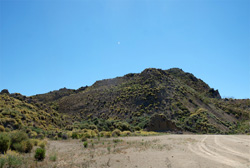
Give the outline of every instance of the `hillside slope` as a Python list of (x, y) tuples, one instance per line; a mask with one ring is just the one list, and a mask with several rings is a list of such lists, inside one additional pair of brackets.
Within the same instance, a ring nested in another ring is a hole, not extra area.
[[(143, 129), (158, 131), (185, 131), (197, 133), (250, 133), (250, 128), (249, 124), (250, 118), (250, 100), (222, 99), (218, 91), (212, 88), (200, 79), (196, 78), (193, 74), (184, 72), (183, 70), (176, 68), (165, 70), (150, 68), (136, 74), (133, 73), (120, 77), (98, 81), (91, 86), (87, 87), (82, 87), (76, 90), (63, 88), (59, 90), (43, 94), (27, 97), (20, 94), (11, 94), (3, 92), (0, 101), (1, 118), (13, 118), (11, 115), (6, 113), (6, 109), (19, 111), (17, 116), (22, 116), (23, 108), (31, 111), (30, 113), (41, 117), (33, 117), (32, 121), (35, 121), (35, 125), (47, 130), (46, 125), (63, 128), (67, 125), (72, 125), (76, 123), (88, 121), (94, 121), (90, 124), (96, 124), (103, 125), (97, 120), (110, 121), (115, 120), (124, 122), (125, 121), (133, 126)], [(30, 120), (19, 117), (21, 121), (27, 125)], [(51, 116), (44, 119), (42, 116)], [(30, 105), (30, 109), (25, 107)]]
[[(43, 104), (39, 103), (29, 103), (25, 100), (20, 100), (12, 97), (11, 98), (9, 94), (0, 94), (0, 125), (4, 126), (6, 130), (7, 129), (11, 130), (20, 129), (26, 129), (28, 128), (38, 130), (52, 130), (58, 128), (63, 127), (69, 122), (65, 119), (69, 118), (60, 114), (56, 111), (49, 107)], [(25, 97), (19, 94), (15, 94), (15, 96), (19, 95), (19, 98), (23, 97)]]
[[(98, 81), (94, 84), (81, 92), (64, 97), (57, 101), (59, 113), (70, 114), (77, 120), (99, 118), (125, 120), (129, 122), (133, 122), (142, 118), (149, 118), (155, 113), (165, 115), (167, 119), (173, 121), (177, 126), (183, 130), (194, 132), (209, 132), (213, 133), (218, 132), (228, 132), (233, 130), (237, 125), (236, 123), (240, 120), (248, 119), (249, 111), (249, 105), (246, 109), (239, 106), (235, 107), (233, 103), (229, 103), (223, 99), (221, 97), (218, 91), (211, 88), (205, 83), (191, 74), (176, 68), (167, 70), (156, 69), (150, 68), (152, 69), (146, 69), (142, 72), (138, 74), (128, 74), (122, 77)], [(245, 100), (244, 104), (245, 104), (249, 104), (249, 100)], [(147, 124), (143, 126), (146, 128)]]

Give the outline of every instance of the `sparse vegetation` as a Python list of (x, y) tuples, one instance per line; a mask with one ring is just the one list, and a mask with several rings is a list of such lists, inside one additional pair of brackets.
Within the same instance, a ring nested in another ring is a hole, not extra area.
[[(89, 152), (87, 156), (94, 160), (94, 156), (110, 153), (117, 153), (121, 152), (126, 148), (133, 147), (140, 151), (149, 149), (162, 150), (169, 150), (169, 147), (157, 144), (151, 141), (134, 141), (126, 142), (120, 139), (120, 137), (127, 136), (146, 136), (159, 135), (163, 132), (181, 133), (184, 131), (202, 134), (212, 133), (215, 134), (233, 134), (237, 133), (250, 134), (249, 122), (250, 110), (250, 99), (239, 100), (230, 98), (221, 99), (219, 92), (211, 88), (205, 83), (191, 74), (176, 68), (168, 70), (164, 70), (149, 68), (138, 74), (129, 74), (122, 77), (107, 80), (97, 81), (94, 85), (76, 90), (66, 88), (44, 94), (27, 97), (17, 93), (11, 94), (6, 91), (0, 93), (0, 151), (2, 154), (0, 158), (0, 167), (11, 165), (25, 164), (23, 160), (24, 153), (35, 153), (35, 159), (41, 161), (45, 159), (45, 151), (49, 148), (49, 144), (46, 145), (47, 140), (53, 140), (69, 142), (73, 139), (79, 139), (84, 148), (88, 148), (84, 152)], [(50, 153), (47, 160), (54, 161), (58, 159), (56, 153)], [(101, 154), (95, 151), (100, 147), (104, 149)], [(36, 151), (32, 150), (34, 145), (38, 147)], [(110, 165), (110, 159), (107, 164)], [(91, 163), (86, 161), (87, 165)], [(160, 126), (152, 128), (157, 125)]]
[(49, 157), (50, 161), (51, 161), (55, 162), (57, 159), (57, 154), (58, 153), (54, 152), (50, 154)]

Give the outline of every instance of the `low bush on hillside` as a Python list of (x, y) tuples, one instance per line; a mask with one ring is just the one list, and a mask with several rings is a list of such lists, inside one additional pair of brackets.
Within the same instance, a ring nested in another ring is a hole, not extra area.
[(0, 133), (0, 153), (4, 154), (5, 153), (6, 153), (10, 146), (11, 140), (9, 136), (5, 133)]
[(16, 131), (10, 134), (11, 142), (10, 148), (13, 150), (15, 150), (21, 153), (27, 153), (31, 152), (31, 151), (33, 147), (32, 141), (28, 138), (28, 135), (24, 132), (20, 131)]
[(78, 135), (76, 132), (73, 132), (72, 135), (72, 139), (78, 139), (79, 136)]
[(114, 136), (120, 136), (121, 135), (121, 131), (118, 129), (114, 129), (116, 130), (112, 131), (112, 136), (116, 137)]
[(5, 132), (5, 130), (4, 126), (0, 125), (0, 132)]

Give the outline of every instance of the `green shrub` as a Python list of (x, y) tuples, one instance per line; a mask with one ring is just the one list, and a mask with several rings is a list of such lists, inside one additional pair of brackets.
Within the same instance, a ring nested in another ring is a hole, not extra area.
[(78, 134), (75, 132), (73, 132), (72, 135), (72, 139), (78, 139)]
[(39, 145), (40, 148), (45, 149), (45, 145), (46, 146), (44, 142), (41, 142)]
[(41, 161), (43, 161), (45, 157), (45, 154), (46, 150), (42, 148), (37, 148), (35, 152), (35, 156), (34, 156), (36, 160)]
[(116, 143), (122, 142), (124, 140), (117, 139), (113, 139), (113, 142)]
[(85, 136), (87, 138), (91, 138), (91, 134), (87, 132), (86, 133), (85, 132), (83, 136)]
[(29, 132), (29, 137), (32, 138), (36, 138), (37, 137), (37, 133), (33, 131)]
[(58, 135), (57, 136), (60, 138), (62, 138), (62, 134), (64, 133), (60, 132), (56, 134)]
[(24, 140), (26, 141), (22, 141), (24, 142), (26, 147), (24, 151), (26, 153), (30, 153), (33, 148), (33, 144), (32, 144), (31, 140)]
[(68, 125), (64, 128), (67, 130), (72, 131), (73, 129), (74, 128), (70, 125)]
[(111, 136), (111, 132), (106, 132), (105, 135), (106, 138), (110, 138)]
[(87, 141), (88, 138), (85, 136), (84, 135), (81, 139), (82, 142)]
[(97, 126), (95, 125), (89, 125), (89, 129), (93, 130), (97, 129)]
[(68, 139), (68, 135), (66, 133), (62, 133), (62, 139), (67, 140)]
[(10, 146), (11, 141), (10, 137), (6, 134), (4, 133), (0, 133), (0, 153), (6, 153)]
[(0, 132), (4, 132), (5, 130), (5, 129), (1, 124), (0, 126)]
[(25, 144), (21, 143), (16, 143), (12, 144), (12, 146), (13, 150), (18, 151), (16, 152), (24, 153), (25, 149)]
[(120, 136), (121, 135), (121, 131), (119, 129), (115, 129), (112, 133), (112, 136)]
[(95, 138), (97, 136), (96, 132), (92, 130), (91, 133), (91, 138)]
[(88, 142), (86, 140), (83, 144), (86, 149), (88, 146)]
[(110, 155), (111, 149), (111, 147), (109, 146), (108, 145), (107, 149)]
[(6, 162), (6, 159), (4, 157), (0, 157), (0, 168), (3, 168)]
[(57, 135), (52, 139), (57, 140), (59, 139)]
[(10, 128), (5, 128), (5, 132), (10, 132), (11, 131)]
[(98, 129), (96, 129), (92, 130), (96, 133), (94, 134), (99, 134), (99, 133)]
[(3, 159), (5, 159), (5, 162), (8, 168), (13, 168), (20, 167), (23, 163), (23, 158), (17, 153), (13, 151), (8, 151), (6, 155), (5, 155)]
[(138, 131), (142, 129), (138, 126), (135, 126), (134, 129), (136, 131)]
[(99, 135), (101, 136), (99, 137), (104, 137), (105, 132), (103, 131), (101, 131)]
[(31, 140), (27, 139), (28, 140), (24, 140), (19, 143), (14, 143), (13, 145), (13, 149), (21, 153), (30, 153), (33, 148), (33, 144), (32, 144)]
[(43, 136), (45, 135), (41, 133), (37, 135), (37, 138), (41, 139), (42, 140), (43, 140), (45, 136)]
[(27, 139), (29, 140), (25, 140), (19, 143), (17, 143), (13, 144), (14, 149), (19, 152), (24, 153), (30, 153), (33, 148), (33, 144), (32, 144), (31, 140)]
[(52, 153), (51, 155), (50, 153), (49, 159), (52, 161), (56, 161), (57, 159), (57, 154), (56, 153)]
[(39, 141), (40, 140), (35, 139), (31, 139), (31, 141), (33, 145), (33, 146), (37, 146)]
[(131, 134), (131, 132), (129, 131), (123, 131), (121, 134), (124, 136), (130, 136)]
[(10, 137), (11, 137), (11, 147), (10, 145), (11, 149), (15, 150), (14, 145), (15, 144), (21, 143), (23, 141), (28, 139), (28, 135), (24, 132), (19, 131), (12, 133)]
[(82, 129), (82, 133), (83, 132), (85, 133), (89, 131), (86, 129)]

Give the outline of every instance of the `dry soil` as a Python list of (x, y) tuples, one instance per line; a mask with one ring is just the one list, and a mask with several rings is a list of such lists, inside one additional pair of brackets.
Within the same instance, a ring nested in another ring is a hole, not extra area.
[[(84, 148), (83, 143), (78, 140), (54, 141), (49, 141), (47, 148), (47, 158), (46, 165), (41, 164), (41, 166), (58, 167), (66, 168), (71, 167), (81, 167), (85, 168), (89, 167), (100, 168), (104, 167), (117, 168), (197, 168), (250, 168), (250, 135), (162, 135), (160, 136), (134, 137), (113, 138), (101, 138), (100, 140), (96, 139), (88, 142), (88, 147)], [(54, 153), (57, 157), (56, 161), (51, 161), (47, 159)]]

